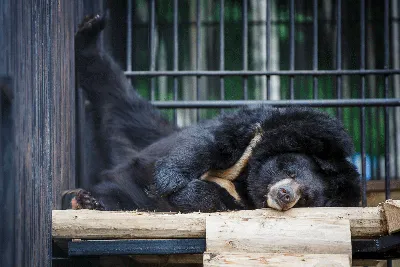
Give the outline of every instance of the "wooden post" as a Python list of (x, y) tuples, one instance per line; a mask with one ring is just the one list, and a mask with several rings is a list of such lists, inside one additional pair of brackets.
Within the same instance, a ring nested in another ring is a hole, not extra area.
[(2, 0), (0, 4), (0, 71), (11, 77), (12, 81), (13, 99), (12, 103), (14, 139), (13, 150), (13, 174), (8, 178), (15, 183), (14, 212), (7, 215), (7, 221), (13, 221), (13, 229), (9, 230), (15, 235), (15, 243), (11, 242), (5, 253), (6, 262), (2, 262), (2, 266), (51, 266), (51, 209), (59, 206), (60, 193), (64, 188), (73, 186), (75, 175), (75, 108), (73, 35), (74, 1), (50, 0), (34, 0), (30, 1), (14, 0)]
[(343, 219), (305, 219), (291, 218), (269, 219), (253, 217), (232, 218), (228, 216), (209, 216), (206, 220), (206, 236), (207, 250), (203, 260), (204, 266), (321, 266), (322, 263), (326, 266), (350, 267), (352, 254), (350, 226), (349, 220)]
[(227, 218), (227, 216), (211, 216), (206, 218), (206, 234), (207, 252), (235, 252), (258, 253), (287, 253), (310, 254), (342, 254), (351, 255), (351, 241), (350, 224), (348, 220), (341, 219), (337, 220), (297, 219), (290, 218), (286, 219), (243, 218)]

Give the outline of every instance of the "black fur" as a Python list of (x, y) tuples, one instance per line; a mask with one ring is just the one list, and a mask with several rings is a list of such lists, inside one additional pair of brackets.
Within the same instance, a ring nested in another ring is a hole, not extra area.
[[(265, 207), (265, 196), (270, 185), (280, 179), (287, 178), (290, 173), (295, 173), (297, 182), (301, 184), (303, 197), (296, 206), (358, 206), (360, 195), (359, 176), (354, 166), (345, 159), (353, 153), (353, 142), (339, 121), (320, 111), (309, 108), (275, 108), (264, 106), (243, 108), (236, 111), (182, 130), (176, 129), (165, 121), (155, 109), (135, 92), (121, 70), (109, 56), (99, 49), (96, 44), (99, 34), (105, 25), (105, 19), (100, 16), (85, 18), (76, 36), (76, 66), (80, 85), (86, 92), (95, 109), (97, 120), (96, 134), (101, 148), (101, 156), (105, 162), (104, 171), (99, 174), (100, 182), (89, 191), (109, 210), (126, 209), (137, 209), (167, 211), (213, 211), (220, 210)], [(223, 189), (216, 184), (199, 180), (200, 176), (211, 169), (226, 169), (233, 165), (240, 157), (254, 135), (257, 123), (261, 125), (264, 132), (262, 141), (255, 149), (246, 169), (235, 182), (236, 187), (244, 202), (241, 206)]]

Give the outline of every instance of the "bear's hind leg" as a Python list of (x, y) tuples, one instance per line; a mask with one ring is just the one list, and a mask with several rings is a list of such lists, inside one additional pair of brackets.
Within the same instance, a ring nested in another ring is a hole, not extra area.
[(141, 149), (170, 134), (176, 130), (160, 114), (152, 105), (140, 97), (134, 89), (122, 70), (107, 53), (101, 50), (97, 43), (100, 33), (106, 25), (106, 16), (96, 15), (85, 18), (80, 25), (75, 37), (75, 54), (77, 75), (79, 84), (84, 90), (94, 109), (96, 120), (96, 133), (99, 147), (106, 163), (106, 168), (110, 169), (136, 154)]

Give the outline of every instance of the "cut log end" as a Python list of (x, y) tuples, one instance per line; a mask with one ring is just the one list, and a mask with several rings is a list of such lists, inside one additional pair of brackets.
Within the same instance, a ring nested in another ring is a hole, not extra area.
[(383, 203), (383, 206), (386, 219), (389, 234), (400, 232), (400, 200), (388, 200)]

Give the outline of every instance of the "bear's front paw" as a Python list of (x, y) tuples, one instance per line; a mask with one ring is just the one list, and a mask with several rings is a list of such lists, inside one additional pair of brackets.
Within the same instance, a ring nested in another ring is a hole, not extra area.
[(62, 198), (62, 205), (63, 209), (73, 209), (77, 210), (82, 209), (101, 210), (105, 210), (105, 209), (104, 205), (95, 199), (91, 194), (91, 193), (83, 189), (77, 189), (69, 190), (64, 192)]
[(228, 210), (226, 206), (221, 200), (219, 192), (216, 185), (199, 180), (192, 180), (187, 186), (169, 196), (170, 201), (179, 211), (186, 212), (208, 212), (223, 211)]

